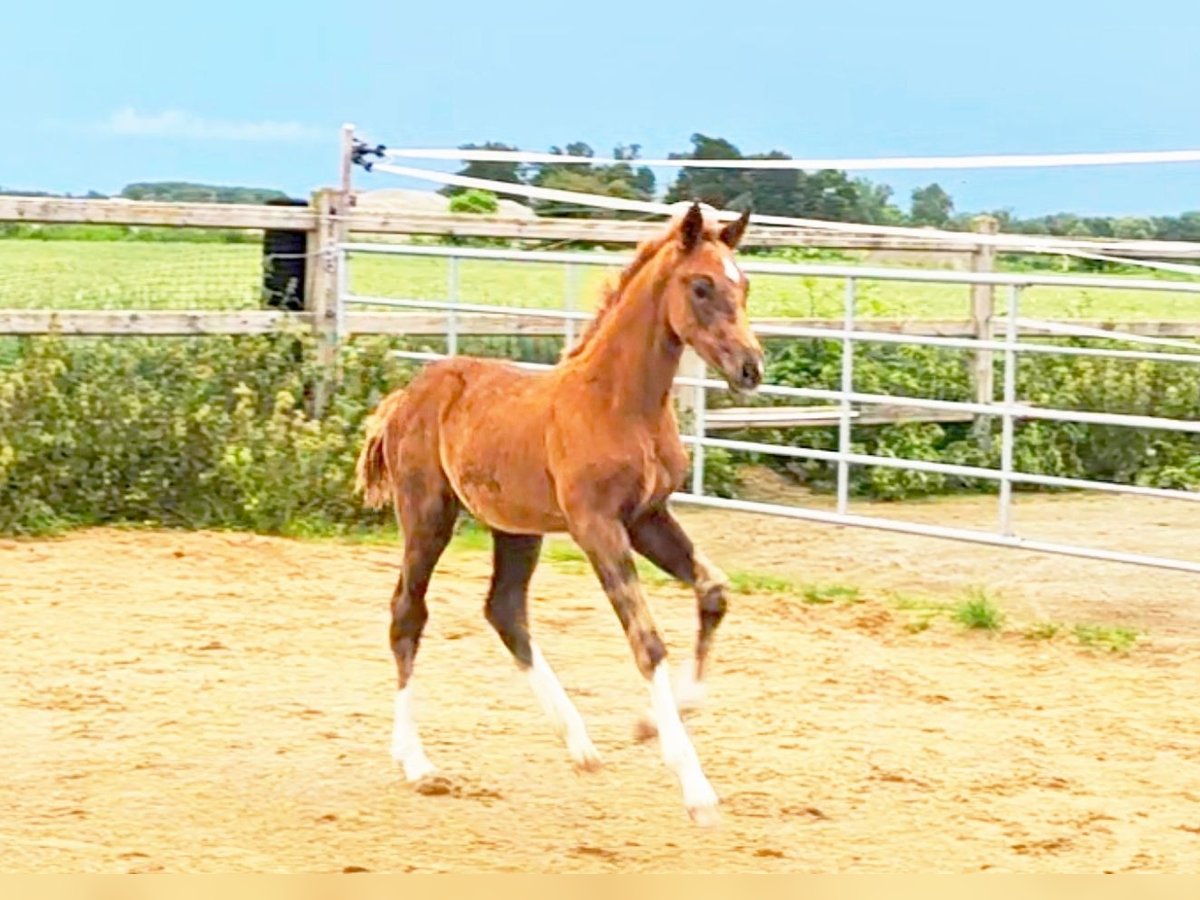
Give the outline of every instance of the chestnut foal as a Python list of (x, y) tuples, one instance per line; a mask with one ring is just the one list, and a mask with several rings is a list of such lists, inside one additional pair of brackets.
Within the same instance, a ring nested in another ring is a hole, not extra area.
[[(668, 497), (683, 484), (687, 463), (670, 394), (684, 345), (690, 345), (738, 391), (751, 391), (762, 381), (763, 354), (746, 318), (747, 279), (732, 258), (749, 216), (720, 227), (693, 202), (661, 236), (644, 242), (577, 343), (551, 371), (528, 372), (503, 361), (458, 356), (429, 365), (404, 389), (389, 394), (375, 410), (357, 465), (358, 485), (369, 507), (393, 502), (404, 539), (402, 572), (393, 595), (390, 638), (398, 672), (392, 752), (410, 781), (420, 782), (436, 772), (422, 748), (411, 709), (413, 661), (428, 616), (425, 595), (434, 567), (451, 538), (458, 511), (464, 508), (491, 530), (494, 540), (494, 569), (484, 614), (514, 657), (580, 770), (598, 768), (599, 759), (582, 719), (529, 634), (526, 594), (545, 533), (568, 532), (586, 553), (628, 637), (637, 666), (650, 685), (651, 713), (664, 761), (679, 780), (686, 809), (702, 825), (716, 821), (718, 797), (704, 774), (681, 718), (675, 690), (686, 704), (698, 699), (713, 635), (725, 612), (726, 578), (696, 550), (668, 508)], [(675, 688), (669, 676), (666, 655), (635, 573), (634, 550), (695, 590), (699, 624), (694, 659)]]

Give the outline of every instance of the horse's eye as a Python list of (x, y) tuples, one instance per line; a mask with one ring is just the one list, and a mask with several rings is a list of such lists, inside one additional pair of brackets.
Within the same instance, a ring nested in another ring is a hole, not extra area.
[(700, 300), (706, 300), (712, 295), (713, 287), (712, 283), (706, 278), (696, 278), (692, 284), (692, 292), (695, 299)]

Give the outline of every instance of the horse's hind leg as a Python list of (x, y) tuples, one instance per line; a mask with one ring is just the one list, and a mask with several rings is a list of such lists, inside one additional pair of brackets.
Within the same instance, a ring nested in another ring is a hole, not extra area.
[[(397, 512), (404, 535), (404, 550), (402, 571), (393, 595), (390, 641), (398, 672), (391, 751), (393, 758), (403, 767), (407, 781), (416, 782), (433, 775), (435, 768), (426, 756), (413, 716), (412, 679), (415, 658), (428, 614), (425, 597), (434, 568), (452, 537), (459, 504), (442, 474), (438, 472), (424, 481), (417, 490), (410, 490), (397, 498)], [(406, 479), (406, 488), (421, 481), (420, 476)]]
[[(704, 557), (694, 546), (676, 519), (665, 509), (655, 509), (643, 515), (629, 525), (628, 530), (633, 548), (661, 569), (693, 589), (697, 600), (698, 628), (694, 659), (682, 669), (675, 687), (677, 700), (682, 711), (699, 708), (704, 698), (703, 678), (715, 631), (725, 615), (728, 580), (723, 572)], [(639, 722), (638, 735), (643, 738), (652, 737), (657, 729), (648, 715)]]
[(484, 614), (528, 678), (534, 694), (559, 735), (564, 739), (576, 768), (582, 771), (592, 771), (600, 767), (600, 760), (582, 719), (549, 665), (529, 635), (527, 609), (528, 586), (537, 563), (542, 541), (540, 535), (519, 535), (493, 531), (494, 569)]

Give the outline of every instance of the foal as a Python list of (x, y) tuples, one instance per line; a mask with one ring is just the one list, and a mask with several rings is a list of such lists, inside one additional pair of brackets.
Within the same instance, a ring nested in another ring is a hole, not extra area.
[(393, 502), (405, 540), (402, 572), (393, 595), (390, 640), (398, 670), (392, 752), (410, 781), (418, 782), (436, 771), (425, 754), (412, 716), (411, 683), (415, 654), (428, 616), (425, 595), (434, 567), (451, 538), (457, 514), (463, 507), (491, 530), (494, 541), (494, 569), (484, 613), (523, 671), (579, 770), (597, 769), (600, 761), (581, 718), (528, 632), (527, 592), (545, 533), (567, 531), (586, 553), (628, 637), (637, 666), (650, 685), (651, 712), (665, 763), (679, 779), (685, 805), (694, 820), (704, 825), (716, 820), (718, 800), (684, 728), (659, 637), (635, 573), (634, 550), (695, 590), (699, 623), (693, 663), (680, 682), (684, 701), (698, 698), (713, 635), (725, 612), (726, 577), (697, 551), (667, 507), (669, 495), (683, 485), (687, 463), (670, 394), (684, 345), (690, 345), (737, 390), (754, 390), (762, 379), (763, 355), (746, 317), (747, 280), (732, 258), (749, 215), (720, 228), (694, 202), (660, 237), (645, 241), (578, 342), (551, 371), (528, 372), (503, 361), (456, 356), (427, 366), (406, 388), (387, 395), (373, 415), (357, 466), (357, 482), (368, 507)]

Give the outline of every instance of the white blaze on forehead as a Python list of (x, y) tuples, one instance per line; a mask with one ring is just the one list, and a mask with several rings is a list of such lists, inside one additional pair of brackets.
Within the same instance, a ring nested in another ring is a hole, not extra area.
[(739, 284), (742, 279), (742, 272), (734, 262), (732, 256), (726, 254), (723, 258), (723, 266), (726, 277), (735, 284)]

